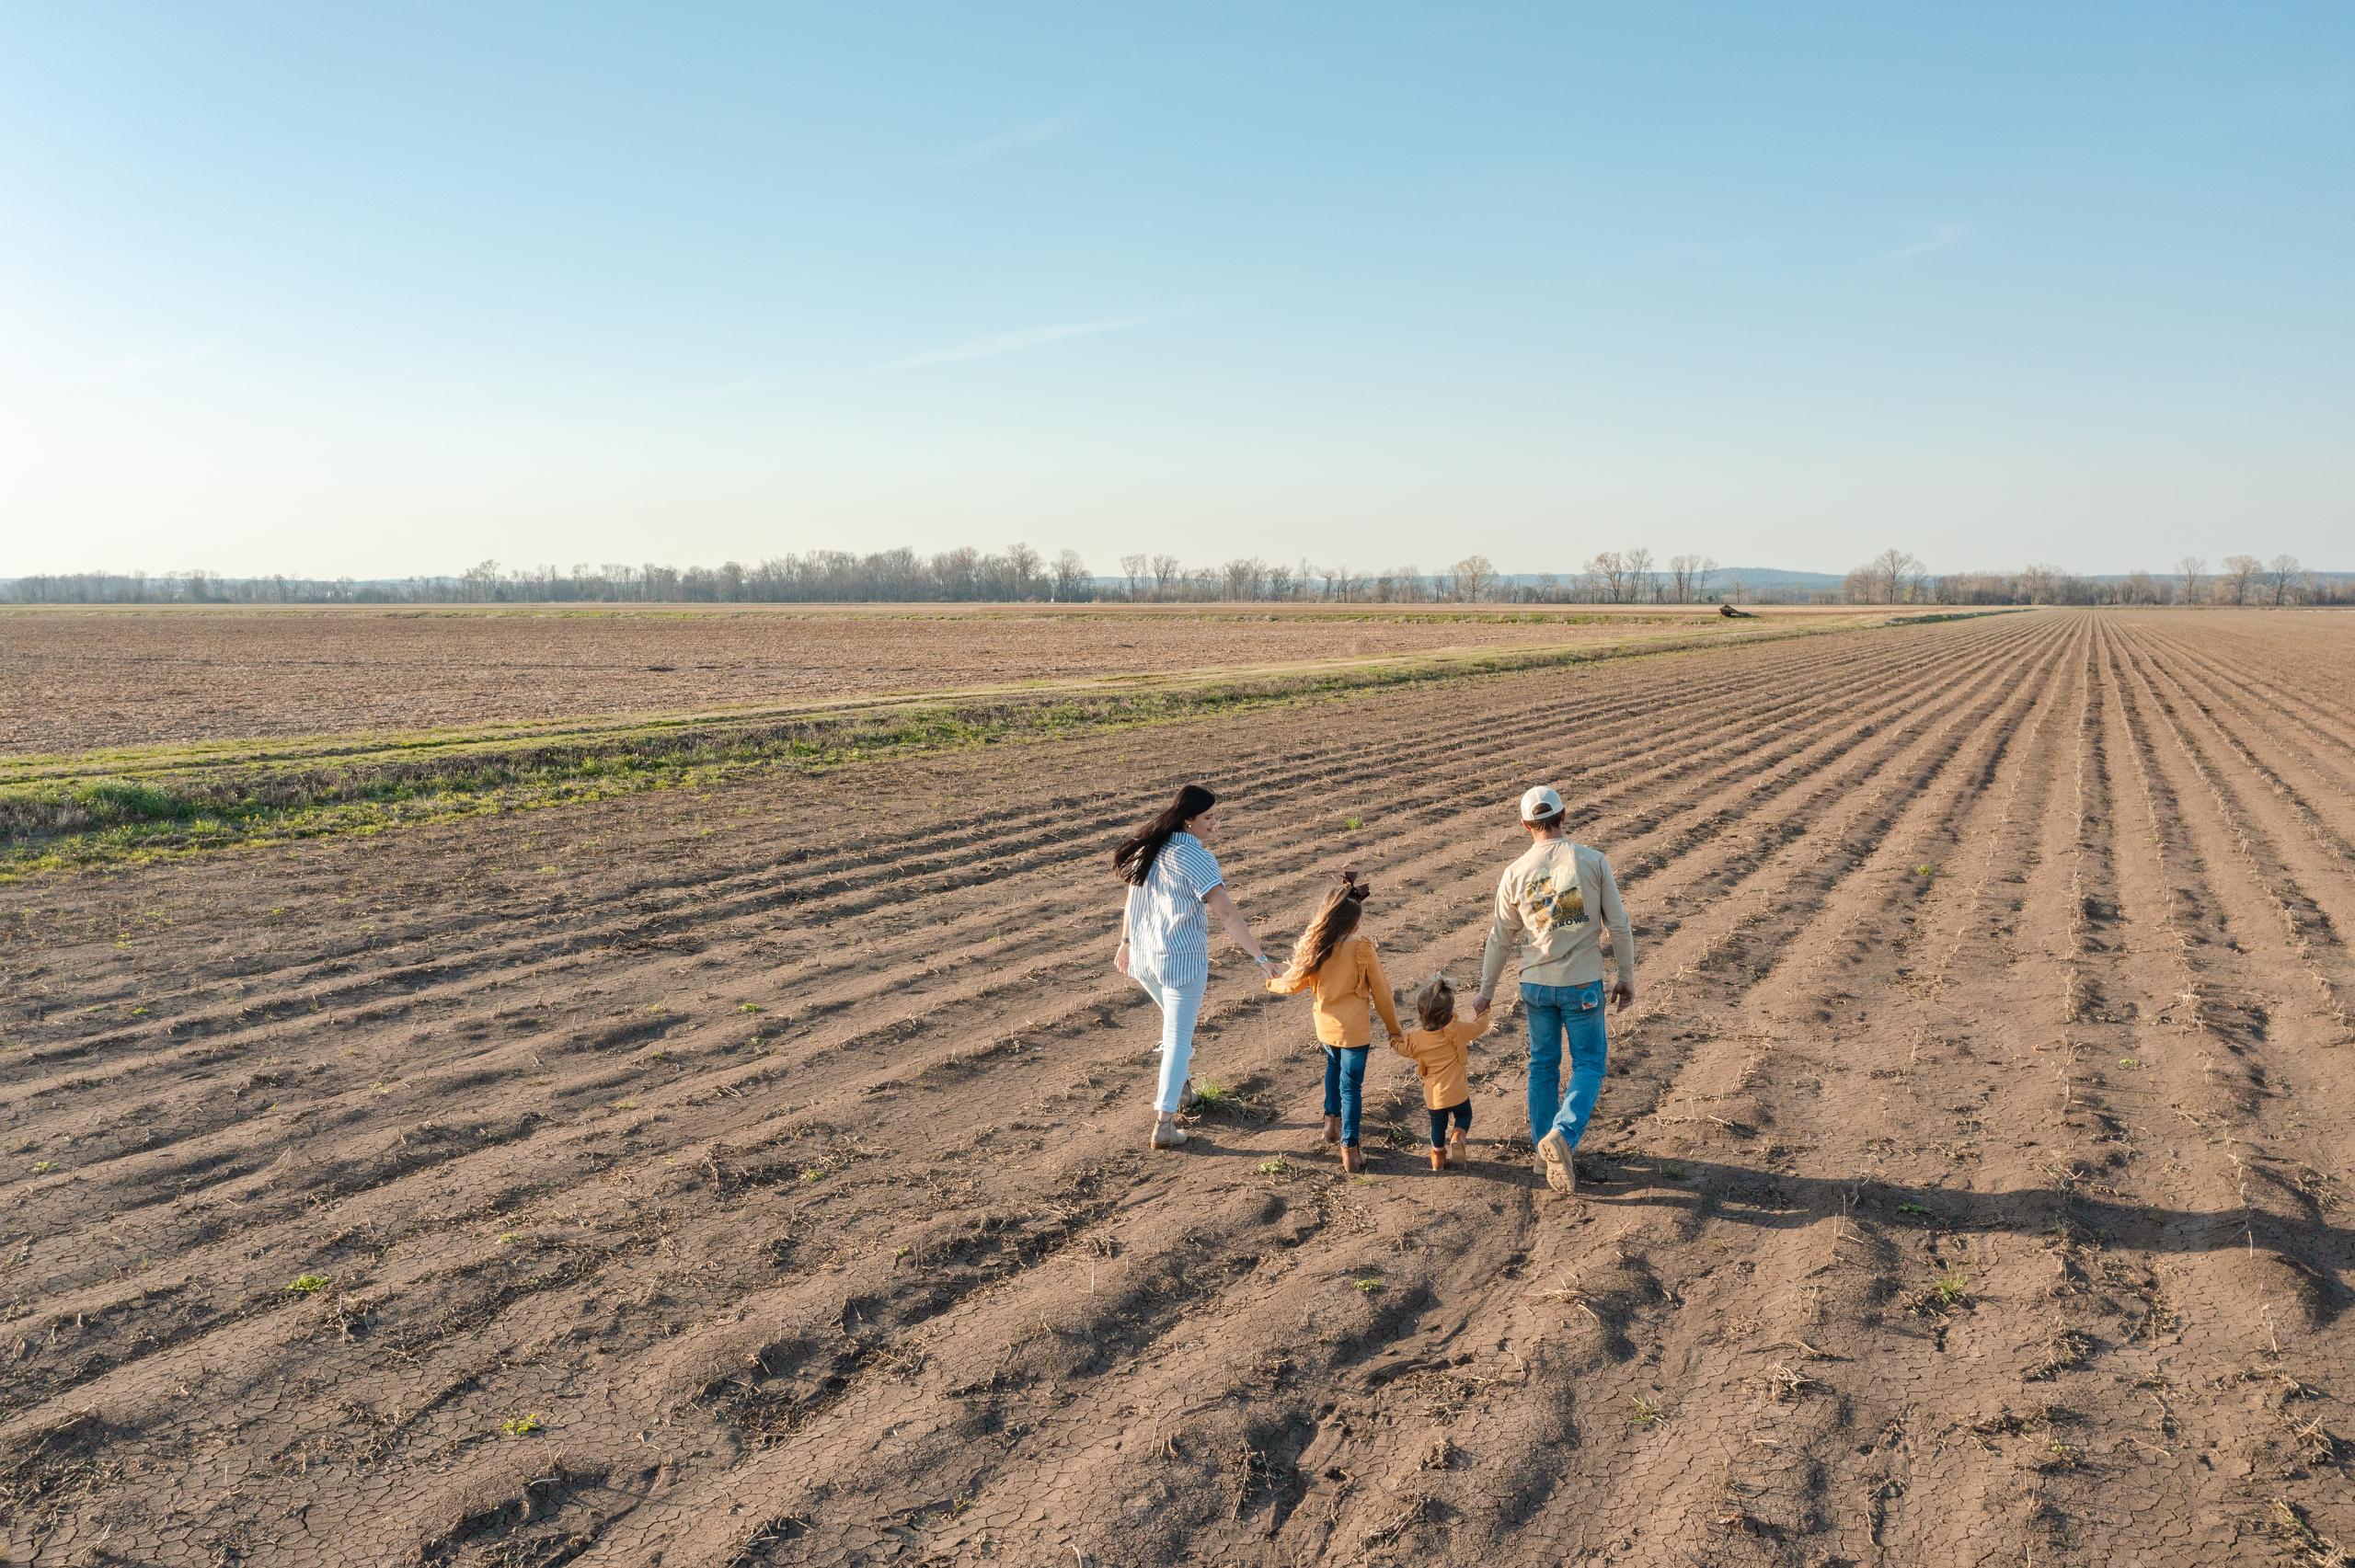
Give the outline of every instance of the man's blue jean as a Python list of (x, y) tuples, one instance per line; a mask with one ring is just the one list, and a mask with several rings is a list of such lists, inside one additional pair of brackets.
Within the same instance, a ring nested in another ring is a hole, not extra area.
[(1324, 1047), (1326, 1062), (1325, 1083), (1325, 1115), (1341, 1116), (1341, 1142), (1348, 1147), (1357, 1147), (1360, 1142), (1362, 1089), (1371, 1047)]
[[(1521, 988), (1529, 1037), (1528, 1109), (1533, 1146), (1557, 1127), (1573, 1148), (1580, 1142), (1597, 1101), (1604, 1077), (1607, 1047), (1602, 981), (1583, 985), (1556, 986), (1522, 983)], [(1560, 1069), (1566, 1039), (1571, 1066), (1567, 1095), (1562, 1091)]]

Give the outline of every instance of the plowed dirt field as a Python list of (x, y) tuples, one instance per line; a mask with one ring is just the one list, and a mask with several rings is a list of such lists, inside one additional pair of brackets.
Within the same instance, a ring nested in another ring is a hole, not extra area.
[(1652, 637), (1740, 636), (1772, 625), (1855, 618), (1855, 610), (1773, 609), (1750, 621), (1726, 622), (1707, 605), (1481, 611), (1298, 606), (995, 606), (616, 608), (137, 607), (0, 609), (0, 755), (266, 737), (390, 731), (734, 706), (1195, 670), (1230, 670), (1458, 650), (1585, 646)]
[[(49, 1564), (1496, 1563), (2326, 1563), (2355, 1540), (2349, 1158), (2354, 1148), (2355, 622), (2319, 614), (2040, 612), (1468, 680), (1194, 722), (27, 882), (0, 892), (0, 1561)], [(1522, 786), (1563, 784), (1578, 836), (1612, 854), (1636, 922), (1640, 976), (1571, 1201), (1529, 1170), (1517, 1007), (1475, 1052), (1475, 1163), (1430, 1174), (1411, 1067), (1377, 1047), (1369, 1081), (1369, 1173), (1352, 1181), (1315, 1145), (1318, 1065), (1301, 1003), (1264, 998), (1231, 953), (1216, 963), (1196, 1072), (1226, 1091), (1180, 1153), (1144, 1151), (1156, 1015), (1109, 961), (1119, 914), (1104, 855), (1115, 832), (1193, 775), (1227, 795), (1219, 855), (1257, 928), (1284, 940), (1342, 864), (1375, 881), (1370, 924), (1395, 979), (1471, 975)]]

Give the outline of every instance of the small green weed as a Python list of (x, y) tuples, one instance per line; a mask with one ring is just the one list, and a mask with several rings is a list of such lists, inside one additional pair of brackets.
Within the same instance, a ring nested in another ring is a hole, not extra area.
[(823, 1168), (812, 1165), (802, 1169), (799, 1173), (799, 1180), (804, 1183), (813, 1183), (824, 1179), (828, 1173)]
[(1926, 1206), (1913, 1202), (1902, 1202), (1898, 1205), (1898, 1208), (1901, 1213), (1918, 1216), (1926, 1216), (1931, 1212)]
[(739, 1011), (748, 1014), (753, 1014), (761, 1013), (763, 1009), (759, 1004), (749, 1002), (739, 1003)]
[(309, 1274), (304, 1274), (283, 1287), (284, 1292), (308, 1295), (314, 1294), (330, 1283), (329, 1277)]
[(1355, 815), (1348, 815), (1343, 819), (1344, 827), (1348, 830), (1352, 831), (1361, 830), (1364, 824), (1361, 817)]
[(616, 1103), (615, 1109), (626, 1112), (638, 1110), (638, 1103), (633, 1099), (625, 1099)]
[(1951, 1310), (1967, 1304), (1970, 1299), (1968, 1285), (1968, 1276), (1962, 1270), (1948, 1269), (1939, 1275), (1932, 1284), (1931, 1294), (1936, 1305), (1942, 1309)]
[(45, 1174), (52, 1172), (55, 1168), (54, 1161), (41, 1160), (32, 1163), (30, 1169), (33, 1174)]
[(543, 1418), (537, 1413), (529, 1413), (502, 1422), (500, 1429), (510, 1436), (524, 1436), (539, 1431), (543, 1425)]
[(1261, 1162), (1257, 1168), (1260, 1174), (1270, 1176), (1281, 1176), (1288, 1173), (1291, 1169), (1287, 1162), (1279, 1157)]
[(1214, 1081), (1206, 1080), (1195, 1087), (1195, 1102), (1198, 1108), (1203, 1111), (1216, 1110), (1226, 1104), (1232, 1097), (1232, 1093)]
[(1380, 1292), (1384, 1289), (1384, 1282), (1377, 1278), (1367, 1277), (1355, 1280), (1352, 1288), (1361, 1294), (1370, 1296)]
[(1631, 1400), (1631, 1421), (1637, 1425), (1648, 1425), (1665, 1420), (1665, 1408), (1648, 1394), (1637, 1393)]

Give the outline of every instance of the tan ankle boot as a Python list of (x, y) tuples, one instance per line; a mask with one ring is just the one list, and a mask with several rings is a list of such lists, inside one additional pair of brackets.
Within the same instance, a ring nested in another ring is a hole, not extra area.
[(1448, 1150), (1442, 1149), (1432, 1149), (1429, 1151), (1430, 1169), (1434, 1172), (1444, 1172), (1451, 1162)]
[(1157, 1116), (1151, 1139), (1151, 1148), (1157, 1150), (1182, 1148), (1188, 1142), (1188, 1135), (1178, 1124), (1175, 1116)]
[(1341, 1139), (1341, 1118), (1337, 1115), (1329, 1115), (1325, 1117), (1324, 1141), (1329, 1144), (1338, 1144)]

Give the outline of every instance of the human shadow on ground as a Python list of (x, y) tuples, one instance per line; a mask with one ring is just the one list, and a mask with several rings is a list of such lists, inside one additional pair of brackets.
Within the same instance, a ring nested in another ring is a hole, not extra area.
[(1864, 1220), (1890, 1230), (2001, 1232), (2158, 1253), (2189, 1253), (2243, 1248), (2274, 1256), (2296, 1276), (2305, 1306), (2320, 1324), (2329, 1322), (2355, 1301), (2344, 1276), (2355, 1260), (2355, 1230), (2326, 1221), (2311, 1196), (2287, 1184), (2277, 1184), (2307, 1215), (2297, 1219), (2255, 1207), (2207, 1211), (2149, 1207), (2053, 1185), (1980, 1192), (1898, 1182), (1867, 1174), (1845, 1180), (1771, 1172), (1724, 1162), (1670, 1157), (1581, 1154), (1579, 1198), (1601, 1207), (1673, 1209), (1689, 1232), (1713, 1220), (1792, 1230), (1836, 1218)]

